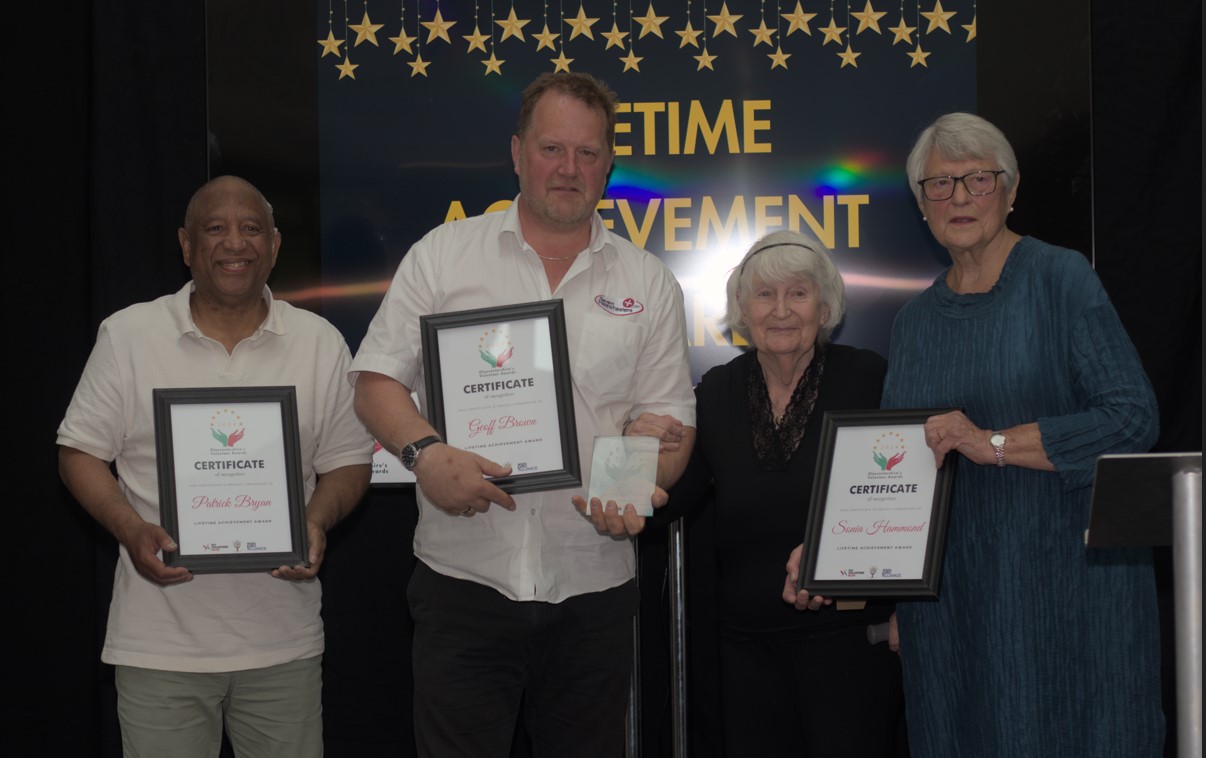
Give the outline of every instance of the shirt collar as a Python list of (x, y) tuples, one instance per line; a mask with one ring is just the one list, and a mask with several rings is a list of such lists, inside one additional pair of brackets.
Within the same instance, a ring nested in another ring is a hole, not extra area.
[[(600, 216), (597, 211), (592, 213), (590, 221), (591, 227), (590, 240), (586, 249), (601, 259), (608, 270), (616, 262), (617, 251), (611, 232), (604, 227)], [(519, 252), (525, 249), (532, 249), (525, 240), (521, 229), (518, 208), (520, 197), (518, 194), (505, 212), (500, 233), (500, 245), (503, 250), (509, 249)]]
[[(176, 329), (180, 336), (189, 335), (205, 336), (197, 327), (192, 319), (190, 307), (190, 297), (195, 288), (195, 284), (191, 280), (172, 296), (169, 309)], [(276, 334), (285, 334), (287, 330), (284, 320), (277, 307), (269, 287), (264, 285), (262, 295), (268, 307), (268, 316), (252, 336), (252, 340), (259, 337), (262, 332), (266, 331)]]

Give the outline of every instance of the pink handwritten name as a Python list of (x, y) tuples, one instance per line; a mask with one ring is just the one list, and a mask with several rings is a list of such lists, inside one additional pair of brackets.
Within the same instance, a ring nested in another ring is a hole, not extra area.
[(523, 419), (508, 415), (486, 421), (474, 418), (468, 422), (468, 436), (472, 438), (482, 434), (490, 437), (496, 429), (505, 429), (534, 426), (538, 424), (536, 419)]

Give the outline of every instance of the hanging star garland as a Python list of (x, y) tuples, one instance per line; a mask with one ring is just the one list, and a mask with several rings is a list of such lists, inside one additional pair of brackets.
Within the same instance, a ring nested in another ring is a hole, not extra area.
[(503, 34), (499, 42), (505, 41), (509, 38), (514, 37), (521, 41), (526, 41), (522, 30), (531, 20), (517, 18), (514, 7), (512, 7), (507, 18), (503, 20), (496, 20), (495, 23), (503, 29)]
[(949, 34), (952, 33), (947, 21), (956, 15), (955, 11), (948, 12), (944, 11), (940, 0), (936, 0), (934, 8), (928, 12), (921, 12), (921, 16), (925, 17), (929, 22), (926, 32), (926, 34), (932, 33), (937, 29), (941, 29)]
[(811, 30), (809, 25), (812, 19), (816, 17), (817, 13), (805, 13), (802, 8), (801, 3), (797, 1), (794, 12), (790, 14), (781, 14), (783, 19), (789, 21), (789, 28), (785, 36), (789, 36), (796, 31), (802, 31), (811, 37)]
[(855, 34), (859, 34), (868, 29), (872, 30), (877, 34), (881, 34), (879, 23), (879, 19), (886, 15), (886, 12), (877, 12), (872, 8), (870, 0), (867, 0), (863, 11), (850, 14), (860, 22)]
[(441, 39), (450, 44), (451, 42), (448, 32), (457, 22), (455, 21), (445, 21), (442, 16), (441, 10), (437, 7), (433, 20), (428, 22), (421, 22), (421, 25), (428, 29), (429, 33), (426, 43), (430, 44), (436, 39)]
[(731, 14), (728, 9), (726, 0), (722, 5), (721, 13), (717, 15), (709, 15), (707, 19), (712, 20), (715, 26), (713, 30), (712, 37), (714, 38), (723, 33), (729, 33), (734, 37), (738, 37), (734, 24), (744, 16)]

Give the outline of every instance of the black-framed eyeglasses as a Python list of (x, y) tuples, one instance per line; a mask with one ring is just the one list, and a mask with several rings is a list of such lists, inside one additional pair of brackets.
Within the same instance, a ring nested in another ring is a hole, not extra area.
[(1007, 172), (1003, 170), (980, 170), (960, 176), (939, 176), (926, 178), (918, 181), (924, 196), (927, 200), (934, 201), (946, 200), (952, 197), (957, 183), (962, 182), (967, 193), (972, 196), (982, 196), (990, 194), (997, 189), (997, 176)]

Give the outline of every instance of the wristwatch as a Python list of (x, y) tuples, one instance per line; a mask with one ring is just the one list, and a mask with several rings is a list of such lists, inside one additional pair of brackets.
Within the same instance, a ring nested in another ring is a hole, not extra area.
[(989, 441), (993, 447), (996, 459), (996, 463), (997, 467), (1001, 468), (1005, 467), (1005, 463), (1004, 459), (1005, 451), (1006, 438), (1004, 434), (998, 431), (994, 431), (991, 435)]
[(409, 471), (413, 471), (417, 463), (420, 452), (427, 446), (443, 441), (437, 436), (431, 435), (410, 443), (404, 446), (399, 453), (399, 457), (404, 467)]

